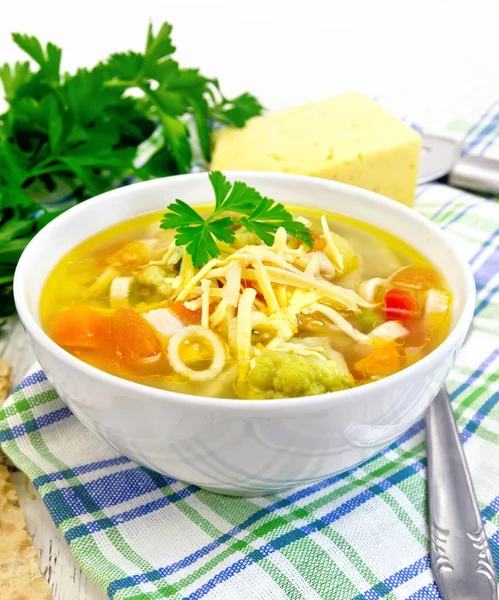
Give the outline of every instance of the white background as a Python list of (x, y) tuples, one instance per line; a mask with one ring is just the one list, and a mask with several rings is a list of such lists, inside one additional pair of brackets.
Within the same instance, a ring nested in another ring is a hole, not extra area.
[(149, 19), (158, 25), (166, 19), (174, 25), (174, 42), (178, 48), (177, 57), (183, 66), (199, 66), (205, 75), (218, 77), (227, 95), (250, 89), (269, 109), (281, 108), (352, 89), (377, 95), (430, 127), (448, 122), (457, 117), (480, 113), (499, 96), (499, 0), (137, 0), (83, 0), (3, 0), (0, 21), (0, 62), (21, 57), (9, 37), (12, 31), (26, 32), (63, 46), (63, 68), (71, 70), (78, 66), (90, 66), (111, 52), (143, 48)]

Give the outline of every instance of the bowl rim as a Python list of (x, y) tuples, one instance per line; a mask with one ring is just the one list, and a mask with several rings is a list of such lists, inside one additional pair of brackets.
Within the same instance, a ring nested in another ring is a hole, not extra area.
[[(78, 371), (83, 376), (130, 393), (145, 394), (158, 400), (211, 409), (234, 409), (244, 412), (309, 412), (324, 405), (345, 400), (354, 401), (356, 397), (371, 393), (382, 393), (388, 388), (404, 384), (432, 365), (436, 366), (455, 348), (464, 340), (473, 318), (476, 296), (476, 289), (471, 267), (445, 233), (429, 219), (408, 207), (374, 192), (339, 182), (302, 175), (255, 171), (230, 171), (225, 174), (231, 179), (242, 177), (258, 177), (288, 184), (301, 183), (313, 186), (319, 182), (334, 191), (346, 191), (354, 195), (364, 196), (387, 210), (394, 211), (417, 222), (440, 240), (448, 249), (461, 268), (466, 293), (464, 298), (462, 311), (454, 328), (444, 341), (434, 350), (417, 362), (394, 374), (366, 385), (318, 395), (292, 398), (257, 400), (245, 400), (233, 398), (217, 398), (180, 393), (153, 387), (125, 379), (101, 370), (77, 358), (55, 343), (43, 330), (31, 313), (24, 292), (26, 265), (38, 243), (78, 215), (112, 198), (117, 201), (124, 190), (132, 188), (138, 192), (147, 187), (161, 187), (166, 182), (181, 179), (199, 180), (208, 177), (208, 172), (177, 175), (133, 184), (106, 192), (73, 207), (58, 216), (35, 235), (23, 252), (15, 270), (14, 283), (14, 296), (17, 313), (29, 336), (57, 359)], [(102, 230), (96, 229), (95, 234)]]

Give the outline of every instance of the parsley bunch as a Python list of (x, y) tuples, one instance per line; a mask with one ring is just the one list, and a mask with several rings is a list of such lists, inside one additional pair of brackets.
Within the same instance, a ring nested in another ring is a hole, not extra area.
[(255, 189), (238, 180), (232, 185), (221, 172), (215, 171), (208, 175), (215, 194), (215, 210), (205, 219), (189, 205), (178, 199), (166, 208), (169, 212), (164, 214), (160, 227), (167, 230), (172, 229), (176, 230), (175, 240), (177, 246), (184, 246), (192, 258), (194, 267), (198, 268), (207, 263), (210, 258), (215, 258), (221, 254), (216, 240), (228, 243), (234, 242), (235, 238), (234, 227), (236, 223), (231, 216), (219, 216), (223, 213), (238, 213), (242, 215), (238, 222), (268, 245), (273, 243), (275, 233), (279, 227), (285, 228), (288, 234), (301, 240), (310, 247), (314, 246), (310, 230), (303, 224), (295, 220), (283, 205), (263, 196)]
[[(36, 232), (60, 212), (61, 205), (51, 204), (51, 197), (70, 196), (77, 202), (113, 188), (130, 178), (146, 179), (189, 172), (193, 161), (187, 120), (192, 119), (205, 160), (210, 160), (210, 135), (215, 124), (228, 124), (240, 127), (251, 117), (261, 113), (262, 107), (248, 92), (229, 100), (222, 94), (218, 81), (204, 76), (197, 69), (180, 67), (173, 57), (175, 50), (171, 38), (172, 26), (165, 22), (155, 36), (150, 26), (144, 53), (131, 52), (114, 54), (91, 69), (79, 69), (75, 74), (61, 73), (61, 49), (49, 42), (44, 49), (35, 37), (13, 33), (13, 40), (32, 60), (0, 67), (0, 77), (9, 107), (0, 117), (0, 317), (13, 312), (12, 285), (14, 269), (23, 249)], [(136, 163), (138, 154), (147, 158), (141, 164)]]

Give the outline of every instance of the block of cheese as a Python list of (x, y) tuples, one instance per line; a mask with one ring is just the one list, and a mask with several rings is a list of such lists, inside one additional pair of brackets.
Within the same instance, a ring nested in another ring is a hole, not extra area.
[(377, 192), (412, 207), (414, 201), (419, 158), (421, 150), (421, 138), (415, 131), (364, 95), (356, 93), (348, 93), (321, 101), (297, 107), (284, 111), (253, 118), (242, 129), (226, 128), (219, 131), (215, 136), (211, 169), (224, 171), (237, 170), (268, 171), (303, 174), (340, 181)]

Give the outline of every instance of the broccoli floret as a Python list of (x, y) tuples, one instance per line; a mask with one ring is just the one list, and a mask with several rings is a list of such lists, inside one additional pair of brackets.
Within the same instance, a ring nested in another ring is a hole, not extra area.
[(254, 365), (248, 373), (249, 397), (259, 399), (285, 398), (314, 395), (351, 388), (354, 384), (354, 379), (350, 374), (344, 372), (333, 360), (321, 361), (312, 357), (305, 357), (280, 351), (266, 350), (256, 358)]
[(153, 265), (147, 267), (138, 273), (136, 279), (139, 284), (150, 286), (155, 288), (157, 292), (165, 296), (169, 294), (171, 290), (171, 282), (166, 279), (167, 276), (165, 271), (158, 266)]

